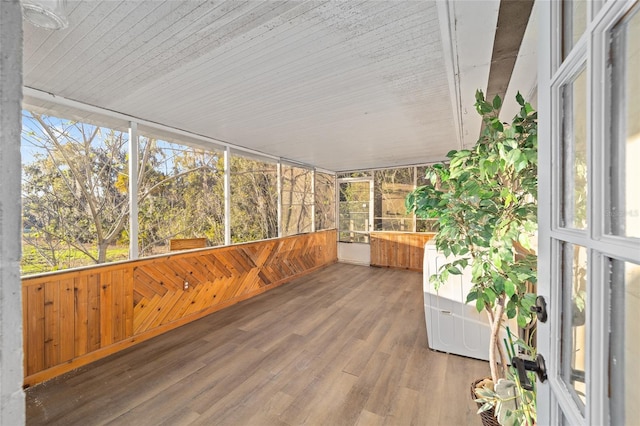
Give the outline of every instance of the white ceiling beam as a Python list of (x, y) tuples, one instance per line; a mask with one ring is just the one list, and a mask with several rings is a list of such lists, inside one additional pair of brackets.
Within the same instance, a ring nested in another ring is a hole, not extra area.
[(460, 73), (458, 63), (458, 58), (457, 43), (455, 37), (455, 19), (452, 15), (451, 10), (451, 1), (437, 1), (437, 8), (442, 40), (443, 54), (446, 72), (449, 85), (450, 100), (456, 127), (457, 146), (461, 149), (463, 148), (463, 132), (462, 109), (462, 103), (460, 91)]

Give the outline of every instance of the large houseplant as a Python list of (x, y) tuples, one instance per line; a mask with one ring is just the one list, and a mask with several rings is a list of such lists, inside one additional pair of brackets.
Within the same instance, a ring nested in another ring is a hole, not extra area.
[(439, 226), (435, 239), (436, 248), (446, 256), (455, 255), (455, 260), (443, 265), (430, 279), (436, 288), (445, 283), (451, 274), (460, 275), (465, 267), (470, 267), (473, 285), (467, 296), (466, 303), (474, 303), (478, 311), (487, 311), (491, 329), (489, 348), (491, 376), (494, 383), (507, 374), (507, 360), (499, 334), (505, 318), (516, 318), (519, 327), (526, 327), (532, 320), (531, 308), (535, 303), (535, 295), (531, 291), (536, 281), (536, 258), (533, 241), (537, 227), (537, 114), (519, 93), (516, 98), (521, 108), (520, 113), (509, 124), (500, 122), (498, 115), (502, 100), (497, 95), (490, 103), (479, 90), (476, 94), (476, 109), (483, 119), (483, 131), (477, 143), (472, 149), (448, 152), (449, 164), (435, 164), (427, 169), (426, 176), (432, 184), (417, 188), (406, 198), (406, 207), (420, 218), (436, 218)]

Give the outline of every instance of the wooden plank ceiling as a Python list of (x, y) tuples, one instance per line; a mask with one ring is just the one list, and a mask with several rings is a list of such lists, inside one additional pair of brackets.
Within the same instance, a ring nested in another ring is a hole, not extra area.
[[(505, 107), (505, 120), (518, 110), (512, 99), (518, 89), (529, 98), (535, 95), (535, 50), (531, 48), (536, 32), (528, 26), (523, 49), (519, 48), (524, 25), (506, 26), (496, 33), (499, 9), (512, 10), (506, 21), (527, 21), (532, 1), (490, 0), (465, 1), (391, 0), (364, 1), (302, 0), (276, 1), (204, 0), (67, 0), (68, 29), (52, 32), (24, 23), (24, 63), (25, 105), (43, 112), (124, 129), (128, 120), (59, 101), (66, 99), (231, 144), (334, 171), (353, 170), (440, 161), (449, 150), (474, 145), (480, 130), (480, 120), (473, 110), (475, 89), (487, 89), (491, 65), (509, 55), (511, 65), (492, 77), (503, 90), (510, 80)], [(163, 131), (152, 136), (172, 139), (171, 133)], [(513, 47), (507, 52), (500, 48), (506, 40)]]
[(176, 0), (67, 1), (69, 29), (53, 32), (24, 24), (24, 86), (252, 149), (336, 171), (413, 164), (441, 159), (448, 150), (459, 147), (446, 71), (436, 2), (430, 1), (180, 1)]

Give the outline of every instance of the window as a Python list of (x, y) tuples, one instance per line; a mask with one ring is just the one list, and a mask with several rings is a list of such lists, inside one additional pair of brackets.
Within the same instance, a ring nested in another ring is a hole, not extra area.
[(615, 124), (611, 126), (612, 133), (608, 167), (611, 171), (607, 176), (608, 181), (607, 204), (611, 209), (605, 214), (606, 232), (613, 235), (640, 238), (640, 199), (636, 185), (640, 180), (640, 168), (635, 164), (640, 156), (640, 104), (638, 100), (640, 88), (640, 8), (636, 7), (633, 13), (615, 27), (612, 37), (611, 69), (612, 73), (610, 92), (613, 120)]
[(588, 325), (586, 321), (587, 314), (591, 307), (591, 303), (587, 298), (587, 250), (582, 246), (564, 243), (562, 247), (562, 272), (565, 282), (571, 284), (563, 287), (562, 300), (562, 332), (561, 347), (562, 367), (561, 376), (578, 407), (583, 413), (587, 399), (587, 390), (585, 380), (585, 375), (587, 371), (586, 354), (586, 343), (588, 332)]
[(312, 182), (313, 171), (305, 168), (287, 165), (281, 166), (282, 174), (282, 216), (281, 223), (283, 236), (287, 236), (312, 231), (312, 205), (314, 200)]
[(129, 212), (126, 157), (129, 134), (119, 130), (100, 127), (91, 124), (44, 115), (23, 110), (22, 151), (23, 247), (22, 274), (38, 273), (126, 259), (129, 253), (127, 229)]
[(224, 245), (224, 188), (223, 157), (219, 151), (210, 151), (146, 137), (140, 137), (138, 192), (139, 214), (139, 250), (141, 257), (168, 252), (170, 239), (197, 238), (206, 238), (208, 246)]
[(574, 79), (563, 87), (563, 105), (564, 109), (563, 124), (564, 137), (563, 142), (564, 157), (563, 172), (563, 205), (561, 221), (561, 226), (577, 229), (587, 229), (587, 181), (588, 177), (587, 168), (587, 147), (586, 124), (587, 114), (586, 99), (587, 89), (586, 70), (581, 70)]
[[(539, 174), (539, 210), (538, 267), (537, 291), (548, 300), (549, 322), (537, 326), (538, 354), (544, 356), (549, 378), (544, 397), (538, 401), (538, 424), (627, 424), (635, 418), (634, 410), (638, 395), (633, 364), (640, 354), (636, 341), (640, 255), (636, 214), (638, 199), (636, 166), (638, 125), (638, 68), (639, 2), (597, 1), (539, 2), (540, 39), (549, 49), (539, 56)], [(564, 55), (557, 55), (558, 49), (564, 46)]]
[(405, 198), (414, 188), (414, 167), (401, 168), (378, 170), (374, 172), (374, 230), (379, 231), (405, 231), (414, 232), (413, 214), (407, 213), (405, 205)]
[(640, 99), (640, 5), (636, 3), (634, 7), (614, 26), (611, 35), (609, 62), (611, 77), (608, 89), (611, 123), (611, 139), (605, 155), (605, 168), (608, 172), (605, 176), (604, 233), (632, 242), (633, 249), (620, 254), (635, 253), (635, 259), (625, 260), (612, 256), (607, 258), (607, 269), (611, 302), (608, 311), (611, 320), (608, 369), (611, 374), (609, 408), (611, 424), (630, 424), (634, 422), (636, 405), (640, 398), (640, 392), (637, 385), (640, 375), (639, 370), (634, 366), (640, 352), (640, 345), (637, 338), (640, 328), (638, 318), (640, 307), (640, 262), (637, 255), (640, 235), (640, 198), (637, 186), (640, 181), (640, 172), (636, 163), (640, 155)]
[(278, 202), (277, 183), (277, 163), (265, 161), (232, 154), (231, 159), (231, 178), (230, 182), (231, 192), (230, 198), (231, 204), (231, 239), (233, 243), (252, 241), (277, 237), (278, 233), (277, 206)]
[(431, 183), (425, 176), (427, 166), (380, 169), (371, 171), (343, 172), (337, 174), (340, 192), (339, 215), (339, 241), (348, 242), (369, 243), (369, 231), (418, 232), (437, 232), (437, 219), (424, 219), (407, 212), (405, 201), (408, 194), (418, 186), (431, 185)]
[[(31, 274), (128, 259), (130, 251), (142, 257), (169, 252), (171, 248), (186, 247), (204, 240), (209, 247), (223, 245), (225, 240), (224, 148), (208, 145), (204, 149), (200, 140), (168, 133), (144, 126), (137, 141), (138, 161), (136, 185), (137, 215), (133, 228), (138, 232), (137, 241), (130, 241), (129, 146), (129, 129), (113, 129), (24, 110), (22, 140), (23, 252), (22, 275)], [(308, 232), (316, 229), (330, 229), (336, 226), (335, 175), (292, 165), (281, 166), (281, 193), (278, 195), (278, 166), (275, 160), (230, 152), (230, 169), (229, 220), (232, 243), (253, 241), (277, 237), (279, 218), (284, 236)], [(281, 218), (277, 213), (281, 201)]]
[(315, 188), (314, 192), (315, 208), (315, 229), (318, 230), (330, 229), (335, 228), (335, 216), (336, 212), (335, 201), (335, 176), (327, 173), (316, 172), (315, 177)]
[(368, 171), (362, 171), (358, 172), (348, 172), (338, 173), (337, 177), (340, 179), (351, 178), (367, 178), (371, 176), (372, 172)]
[(563, 59), (567, 57), (569, 53), (578, 41), (584, 32), (587, 26), (587, 9), (590, 2), (583, 0), (563, 0), (562, 4), (563, 26)]
[[(416, 232), (437, 232), (438, 228), (437, 219), (428, 219), (416, 218)], [(416, 169), (416, 187), (424, 186), (428, 185), (432, 185), (432, 182), (428, 179), (425, 176), (427, 166), (418, 166)]]

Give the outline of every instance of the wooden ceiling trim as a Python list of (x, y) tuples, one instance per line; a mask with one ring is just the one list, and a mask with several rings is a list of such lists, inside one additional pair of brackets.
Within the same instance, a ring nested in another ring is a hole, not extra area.
[(492, 99), (498, 94), (503, 100), (508, 88), (521, 44), (527, 27), (534, 4), (534, 0), (501, 0), (493, 48), (491, 65), (486, 94), (487, 99)]

